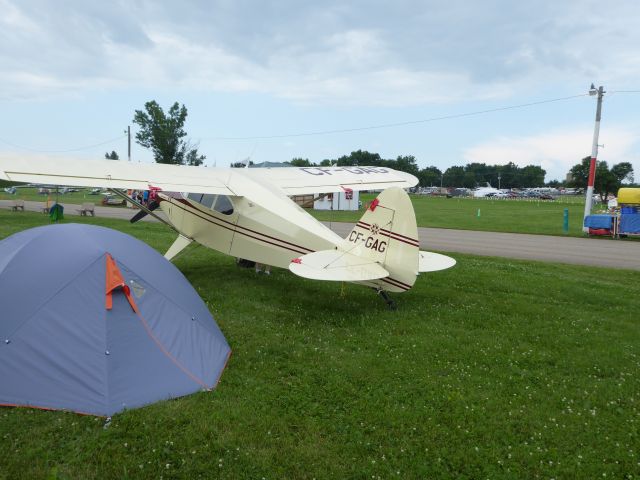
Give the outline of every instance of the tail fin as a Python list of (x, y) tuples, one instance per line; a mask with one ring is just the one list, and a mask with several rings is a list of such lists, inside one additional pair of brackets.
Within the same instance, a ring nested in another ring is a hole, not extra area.
[(363, 216), (346, 238), (334, 249), (314, 252), (293, 260), (289, 267), (292, 272), (302, 277), (325, 280), (358, 282), (392, 292), (402, 292), (410, 289), (415, 282), (418, 273), (442, 270), (455, 266), (456, 260), (443, 255), (419, 250), (418, 232), (413, 206), (409, 197), (404, 190), (398, 187), (392, 187), (383, 191), (371, 204)]
[(402, 188), (393, 187), (385, 190), (372, 202), (363, 216), (346, 238), (340, 249), (363, 258), (367, 258), (380, 265), (389, 272), (389, 276), (381, 280), (386, 290), (397, 291), (407, 290), (413, 286), (419, 271), (419, 246), (418, 233), (414, 210), (410, 198)]

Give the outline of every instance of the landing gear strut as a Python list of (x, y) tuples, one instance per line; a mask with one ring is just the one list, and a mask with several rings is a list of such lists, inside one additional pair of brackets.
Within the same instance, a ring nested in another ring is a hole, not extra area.
[(378, 294), (382, 297), (385, 302), (390, 310), (396, 310), (397, 306), (395, 302), (390, 298), (386, 291), (382, 290), (378, 290)]

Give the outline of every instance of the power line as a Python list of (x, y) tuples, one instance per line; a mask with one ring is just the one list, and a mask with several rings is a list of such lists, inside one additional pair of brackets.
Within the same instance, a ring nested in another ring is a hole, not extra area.
[(200, 140), (251, 140), (272, 139), (298, 137), (324, 135), (339, 133), (346, 133), (370, 130), (396, 127), (412, 125), (451, 119), (467, 117), (502, 111), (529, 107), (548, 103), (564, 101), (581, 97), (588, 96), (588, 93), (545, 100), (540, 101), (476, 111), (435, 117), (424, 119), (409, 121), (343, 129), (325, 130), (308, 132), (264, 136), (228, 137), (200, 137)]
[(107, 144), (112, 143), (116, 141), (121, 140), (127, 136), (120, 135), (118, 137), (95, 144), (90, 145), (86, 146), (69, 149), (59, 150), (54, 150), (36, 149), (16, 144), (8, 141), (4, 139), (0, 138), (0, 142), (1, 142), (13, 147), (29, 151), (41, 153), (65, 153), (78, 151), (85, 150), (93, 148)]
[[(481, 115), (491, 113), (524, 108), (551, 103), (565, 101), (590, 95), (589, 93), (581, 94), (544, 100), (533, 102), (462, 113), (408, 121), (342, 129), (322, 130), (317, 131), (270, 135), (264, 135), (237, 137), (197, 137), (201, 140), (218, 140), (223, 141), (246, 140), (259, 140), (300, 137), (325, 135), (343, 133), (347, 133), (405, 126), (421, 124), (433, 122)], [(41, 153), (65, 153), (85, 150), (108, 144), (117, 141), (122, 140), (126, 135), (117, 137), (95, 144), (69, 149), (58, 150), (36, 149), (13, 143), (1, 138), (0, 142), (13, 147), (29, 151)], [(617, 90), (608, 92), (610, 95), (616, 93), (640, 93), (640, 90)]]

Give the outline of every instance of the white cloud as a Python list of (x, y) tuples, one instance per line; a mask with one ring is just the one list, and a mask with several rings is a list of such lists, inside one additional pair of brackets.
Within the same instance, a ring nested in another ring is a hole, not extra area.
[[(477, 162), (491, 164), (504, 164), (512, 162), (519, 166), (534, 165), (541, 165), (547, 171), (546, 180), (556, 179), (563, 180), (571, 167), (580, 162), (583, 157), (591, 155), (593, 136), (593, 127), (585, 127), (556, 131), (528, 136), (495, 138), (469, 148), (464, 151), (465, 162)], [(640, 159), (633, 146), (638, 143), (637, 128), (635, 131), (627, 127), (610, 126), (600, 132), (599, 143), (606, 147), (599, 149), (598, 158), (607, 161), (610, 166), (622, 162), (632, 162), (636, 175), (640, 174)]]
[(402, 106), (475, 99), (499, 98), (545, 88), (555, 81), (569, 91), (594, 79), (622, 88), (640, 77), (640, 61), (635, 48), (640, 42), (640, 3), (624, 2), (602, 9), (595, 2), (546, 0), (532, 5), (497, 0), (478, 6), (454, 0), (446, 3), (407, 1), (388, 3), (327, 1), (314, 5), (284, 0), (275, 5), (252, 2), (205, 1), (167, 2), (65, 2), (64, 6), (42, 0), (0, 1), (0, 93), (5, 98), (24, 98), (81, 91), (98, 87), (187, 87), (218, 91), (244, 91), (266, 93), (301, 103)]

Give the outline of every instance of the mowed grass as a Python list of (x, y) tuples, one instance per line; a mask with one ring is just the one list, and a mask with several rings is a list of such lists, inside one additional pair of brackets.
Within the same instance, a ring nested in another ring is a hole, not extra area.
[(19, 187), (16, 194), (9, 194), (0, 189), (0, 200), (8, 200), (20, 198), (24, 200), (46, 202), (48, 199), (53, 202), (57, 198), (60, 203), (67, 203), (80, 204), (84, 202), (93, 202), (99, 205), (103, 197), (101, 194), (93, 195), (89, 194), (90, 189), (82, 189), (78, 192), (60, 193), (56, 194), (54, 190), (48, 194), (38, 194), (38, 188), (32, 187)]
[[(446, 198), (421, 195), (411, 195), (418, 226), (471, 230), (556, 235), (566, 235), (563, 228), (564, 210), (568, 208), (569, 222), (568, 236), (583, 236), (582, 227), (584, 208), (584, 197), (561, 197), (553, 201), (521, 199)], [(310, 211), (315, 217), (324, 221), (357, 222), (364, 211), (359, 212), (329, 211)], [(374, 194), (361, 194), (363, 206), (375, 198)], [(595, 214), (599, 207), (593, 209)]]
[[(583, 236), (582, 225), (584, 206), (584, 197), (563, 196), (554, 201), (520, 199), (516, 200), (432, 197), (424, 195), (411, 195), (418, 226), (457, 229), (503, 232), (557, 235)], [(336, 211), (316, 211), (309, 209), (309, 213), (322, 221), (357, 222), (364, 213), (363, 209), (354, 212)], [(87, 190), (58, 196), (59, 201), (65, 203), (75, 203), (92, 202), (99, 204), (103, 195), (89, 195)], [(36, 188), (20, 188), (17, 195), (9, 195), (0, 191), (0, 200), (18, 198), (46, 202), (47, 196), (38, 194)], [(375, 194), (364, 193), (359, 195), (364, 207), (375, 198)], [(566, 234), (563, 228), (564, 208), (569, 211), (569, 228)], [(601, 207), (595, 205), (594, 214)], [(55, 195), (51, 193), (50, 198), (54, 199)]]
[[(175, 263), (204, 298), (234, 351), (217, 389), (118, 414), (106, 429), (102, 418), (18, 408), (0, 408), (0, 479), (31, 478), (369, 478), (636, 478), (640, 473), (640, 276), (637, 272), (454, 255), (459, 264), (451, 270), (421, 276), (412, 291), (394, 296), (400, 308), (390, 312), (372, 291), (358, 286), (307, 281), (277, 268), (269, 278), (235, 266), (234, 260), (198, 246), (187, 251)], [(163, 251), (172, 243), (173, 233), (159, 225), (77, 217), (75, 221), (90, 222), (122, 230)], [(0, 212), (0, 237), (47, 222), (40, 214)]]

